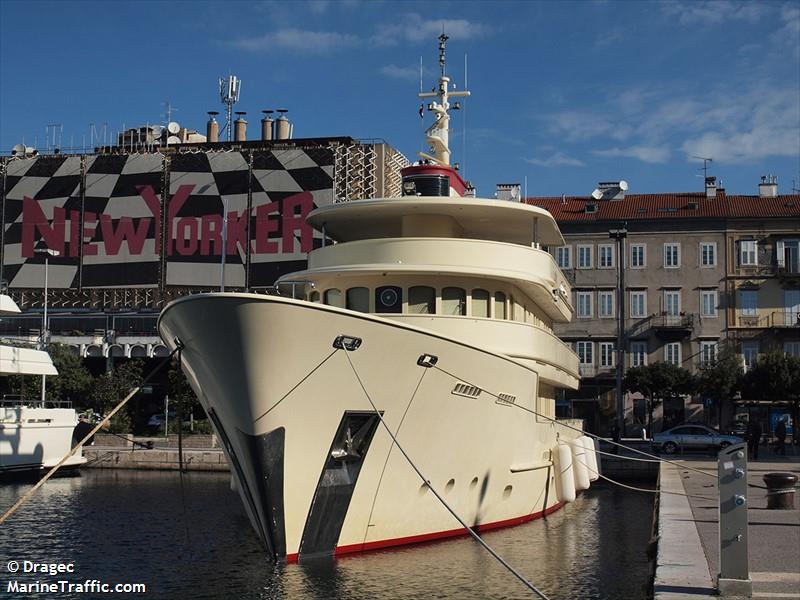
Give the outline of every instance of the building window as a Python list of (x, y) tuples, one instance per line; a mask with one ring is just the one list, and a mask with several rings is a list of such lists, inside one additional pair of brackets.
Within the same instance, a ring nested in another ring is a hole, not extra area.
[(600, 367), (614, 367), (615, 363), (614, 356), (614, 343), (610, 342), (601, 342), (599, 345), (599, 351)]
[(494, 296), (495, 304), (495, 318), (504, 320), (507, 319), (506, 304), (506, 295), (502, 292), (496, 292)]
[(647, 365), (647, 342), (641, 341), (633, 341), (630, 345), (630, 367), (639, 367)]
[(784, 343), (783, 349), (785, 354), (795, 357), (800, 357), (800, 341), (788, 341)]
[(715, 267), (717, 263), (716, 254), (716, 250), (717, 246), (716, 242), (700, 242), (700, 267)]
[(324, 304), (340, 308), (344, 308), (344, 305), (341, 290), (334, 288), (324, 291)]
[(665, 290), (663, 294), (664, 296), (664, 313), (669, 317), (678, 317), (681, 311), (680, 292), (679, 290)]
[(466, 293), (464, 289), (455, 287), (446, 287), (442, 289), (442, 314), (447, 315), (466, 315)]
[(594, 343), (586, 341), (580, 341), (576, 343), (576, 352), (579, 358), (580, 364), (585, 365), (593, 365), (593, 347)]
[(664, 361), (677, 366), (681, 366), (681, 346), (680, 342), (673, 342), (665, 344), (664, 349)]
[(758, 298), (758, 290), (743, 290), (739, 290), (740, 297), (741, 315), (750, 317), (757, 316)]
[(571, 260), (571, 246), (562, 246), (557, 248), (556, 249), (556, 258), (559, 268), (564, 269), (570, 269), (572, 261)]
[(471, 313), (473, 317), (480, 317), (489, 318), (489, 291), (481, 289), (476, 289), (472, 291)]
[(598, 246), (598, 268), (614, 268), (614, 245), (609, 244), (607, 245), (603, 244)]
[(752, 342), (743, 342), (741, 348), (744, 373), (750, 370), (758, 359), (759, 349), (759, 343), (751, 341)]
[(796, 240), (778, 240), (776, 243), (776, 252), (777, 266), (785, 270), (787, 273), (796, 274), (800, 273), (800, 241)]
[(646, 244), (631, 244), (631, 268), (646, 268)]
[(411, 286), (408, 291), (408, 312), (411, 314), (435, 314), (435, 309), (436, 294), (434, 287), (424, 286)]
[(793, 326), (800, 325), (800, 289), (784, 289), (784, 326)]
[(704, 290), (700, 292), (701, 298), (701, 315), (704, 317), (717, 317), (718, 294), (716, 290)]
[(701, 364), (707, 365), (711, 363), (716, 359), (717, 347), (718, 341), (701, 341), (700, 346), (700, 360)]
[(757, 240), (740, 240), (739, 245), (739, 262), (741, 266), (757, 266), (758, 262), (757, 257)]
[(633, 318), (644, 318), (647, 314), (647, 291), (630, 291), (630, 316)]
[(592, 259), (593, 257), (593, 245), (577, 245), (577, 268), (582, 269), (591, 269), (593, 265)]
[(615, 316), (614, 305), (614, 298), (615, 292), (611, 291), (600, 291), (598, 294), (598, 315), (602, 318), (611, 318)]
[(348, 309), (360, 312), (369, 312), (369, 289), (365, 287), (355, 287), (347, 289), (346, 293), (346, 306)]
[(664, 268), (680, 268), (680, 243), (666, 243), (664, 246), (664, 259), (663, 264)]
[(582, 318), (589, 318), (593, 316), (592, 298), (593, 294), (592, 292), (576, 292), (577, 317)]

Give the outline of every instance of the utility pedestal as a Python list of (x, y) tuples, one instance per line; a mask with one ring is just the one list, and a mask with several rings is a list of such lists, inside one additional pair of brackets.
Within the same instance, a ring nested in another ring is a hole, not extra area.
[(718, 453), (718, 461), (720, 571), (717, 581), (718, 593), (724, 597), (752, 597), (752, 583), (749, 576), (748, 551), (747, 463), (746, 445), (742, 443), (725, 448)]

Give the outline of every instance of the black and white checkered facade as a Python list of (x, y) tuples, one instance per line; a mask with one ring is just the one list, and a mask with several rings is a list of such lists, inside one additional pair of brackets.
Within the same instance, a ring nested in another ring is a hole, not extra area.
[(311, 209), (334, 202), (334, 148), (323, 144), (304, 146), (299, 144), (295, 147), (184, 151), (165, 155), (159, 153), (70, 156), (45, 156), (3, 160), (1, 276), (11, 290), (42, 288), (44, 283), (44, 248), (58, 251), (60, 256), (49, 259), (48, 285), (55, 290), (88, 290), (106, 288), (156, 288), (162, 290), (172, 287), (206, 288), (219, 286), (224, 214), (227, 218), (225, 285), (235, 288), (268, 286), (281, 274), (304, 267), (306, 254), (320, 241), (303, 220)]

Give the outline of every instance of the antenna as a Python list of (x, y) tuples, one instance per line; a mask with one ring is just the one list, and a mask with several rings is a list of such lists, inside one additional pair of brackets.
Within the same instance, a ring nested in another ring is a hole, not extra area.
[(441, 74), (443, 78), (445, 75), (445, 45), (449, 37), (443, 32), (439, 37), (439, 62)]
[[(462, 153), (461, 162), (463, 166), (462, 175), (466, 179), (466, 166), (467, 162), (466, 147), (466, 98), (463, 105), (462, 120)], [(464, 55), (464, 88), (468, 90), (468, 80), (467, 75), (468, 71), (467, 66), (467, 52)], [(527, 185), (526, 187), (526, 196), (527, 194)]]
[(227, 129), (227, 137), (228, 141), (232, 141), (232, 117), (234, 104), (238, 103), (241, 89), (241, 80), (234, 75), (230, 75), (226, 78), (220, 78), (219, 82), (220, 98), (222, 103), (226, 108), (226, 123), (223, 132)]
[(710, 157), (692, 156), (692, 158), (703, 160), (703, 167), (702, 169), (704, 173), (704, 179), (708, 177), (708, 165), (714, 160)]

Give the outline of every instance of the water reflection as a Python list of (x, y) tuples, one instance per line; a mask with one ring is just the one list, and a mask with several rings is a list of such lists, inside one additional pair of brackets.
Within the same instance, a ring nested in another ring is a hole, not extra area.
[[(299, 565), (273, 565), (267, 561), (226, 475), (199, 473), (186, 475), (183, 496), (177, 474), (116, 471), (84, 470), (82, 477), (50, 481), (0, 529), (0, 558), (41, 561), (75, 561), (75, 582), (93, 578), (111, 582), (145, 582), (148, 586), (148, 597), (175, 598), (322, 599), (459, 598), (529, 598), (527, 590), (496, 563), (472, 539), (464, 538)], [(652, 497), (600, 485), (572, 504), (546, 518), (517, 527), (483, 534), (488, 543), (554, 600), (582, 598), (627, 599), (644, 598), (648, 567), (645, 551), (650, 531)], [(29, 486), (8, 484), (0, 486), (0, 510), (9, 507)], [(0, 571), (0, 585), (6, 586), (8, 572)]]

